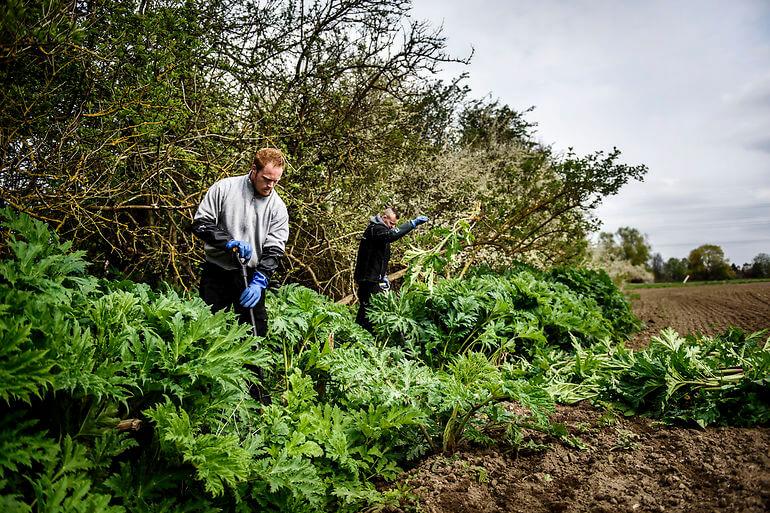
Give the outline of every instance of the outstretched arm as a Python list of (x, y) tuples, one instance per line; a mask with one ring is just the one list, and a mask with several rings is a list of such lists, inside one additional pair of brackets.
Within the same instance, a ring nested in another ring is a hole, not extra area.
[(371, 239), (375, 241), (393, 242), (401, 238), (411, 232), (414, 228), (427, 221), (428, 217), (420, 215), (416, 218), (406, 222), (392, 229), (388, 229), (386, 226), (378, 224), (374, 226), (371, 232)]

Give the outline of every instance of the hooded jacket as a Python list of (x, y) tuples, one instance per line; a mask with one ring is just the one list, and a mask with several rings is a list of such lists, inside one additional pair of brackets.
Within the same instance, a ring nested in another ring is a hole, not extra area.
[(387, 226), (379, 215), (371, 217), (370, 222), (364, 232), (360, 242), (357, 256), (354, 276), (355, 282), (381, 282), (387, 273), (387, 268), (390, 256), (390, 243), (396, 241), (410, 232), (414, 228), (410, 222), (404, 223), (392, 229)]

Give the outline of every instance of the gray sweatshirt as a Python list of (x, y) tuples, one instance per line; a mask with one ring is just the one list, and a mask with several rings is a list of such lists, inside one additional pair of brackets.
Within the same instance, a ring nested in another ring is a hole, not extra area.
[[(253, 248), (252, 256), (247, 265), (267, 273), (268, 277), (277, 266), (277, 260), (271, 261), (283, 255), (289, 234), (289, 219), (286, 205), (274, 190), (267, 198), (257, 194), (247, 175), (222, 179), (213, 184), (204, 197), (194, 217), (193, 232), (205, 241), (205, 252), (206, 260), (226, 269), (232, 270), (238, 268), (237, 261), (225, 249), (226, 242), (233, 239), (248, 242)], [(269, 258), (270, 262), (261, 262), (264, 256)]]

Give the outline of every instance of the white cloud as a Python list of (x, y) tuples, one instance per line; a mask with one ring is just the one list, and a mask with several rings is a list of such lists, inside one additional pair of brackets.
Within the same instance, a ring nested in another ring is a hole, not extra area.
[(770, 71), (770, 3), (763, 0), (732, 2), (712, 0), (619, 2), (613, 0), (565, 2), (554, 0), (481, 1), (470, 4), (456, 0), (416, 0), (415, 17), (444, 23), (450, 51), (465, 56), (473, 46), (477, 52), (471, 65), (469, 83), (475, 96), (491, 95), (514, 108), (537, 107), (528, 119), (537, 122), (539, 139), (562, 150), (572, 145), (580, 154), (618, 146), (626, 163), (646, 163), (651, 170), (644, 182), (630, 184), (597, 211), (606, 231), (614, 231), (620, 226), (633, 226), (648, 234), (653, 247), (667, 256), (685, 256), (697, 241), (720, 244), (732, 261), (745, 262), (761, 251), (770, 253), (770, 209), (765, 195), (770, 188)]

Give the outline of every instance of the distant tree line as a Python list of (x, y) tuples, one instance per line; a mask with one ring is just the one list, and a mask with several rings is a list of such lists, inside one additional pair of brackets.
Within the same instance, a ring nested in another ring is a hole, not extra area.
[(438, 80), (437, 71), (446, 63), (468, 61), (448, 54), (442, 30), (410, 17), (411, 3), (403, 0), (320, 0), (315, 2), (223, 0), (8, 0), (0, 13), (0, 198), (8, 205), (43, 220), (88, 253), (96, 272), (116, 272), (144, 282), (164, 280), (192, 288), (203, 251), (187, 229), (201, 196), (216, 179), (245, 172), (256, 147), (278, 146), (287, 153), (290, 164), (278, 189), (290, 209), (291, 233), (281, 280), (299, 282), (337, 297), (350, 293), (357, 238), (371, 214), (388, 202), (400, 205), (405, 215), (426, 213), (435, 227), (409, 242), (428, 245), (441, 238), (441, 229), (464, 217), (472, 220), (473, 236), (458, 255), (466, 262), (503, 266), (512, 259), (543, 265), (580, 261), (586, 252), (586, 236), (599, 226), (591, 212), (606, 197), (617, 193), (628, 180), (642, 180), (646, 166), (621, 164), (618, 149), (589, 154), (559, 153), (535, 141), (535, 126), (526, 120), (527, 111), (470, 96), (463, 75), (449, 81)]
[(747, 278), (770, 278), (770, 254), (764, 253), (760, 253), (754, 257), (751, 263), (745, 263), (739, 268), (733, 268), (737, 276)]
[(621, 227), (614, 233), (604, 232), (600, 233), (597, 245), (603, 256), (603, 265), (610, 268), (613, 262), (625, 262), (625, 281), (650, 281), (644, 279), (644, 271), (650, 272), (655, 282), (666, 282), (683, 281), (687, 276), (691, 280), (705, 281), (714, 280), (725, 280), (737, 278), (770, 278), (770, 255), (760, 252), (751, 262), (739, 267), (729, 262), (720, 246), (712, 244), (704, 244), (690, 251), (686, 258), (670, 258), (665, 261), (660, 253), (654, 253), (646, 235), (642, 234), (637, 228)]
[(695, 280), (726, 280), (740, 278), (770, 278), (770, 255), (763, 253), (756, 255), (750, 263), (745, 263), (740, 267), (726, 259), (721, 246), (710, 244), (706, 244), (692, 250), (687, 258), (670, 258), (665, 262), (659, 253), (654, 254), (651, 261), (651, 269), (655, 276), (655, 280), (663, 282), (672, 281), (681, 281), (687, 276)]

